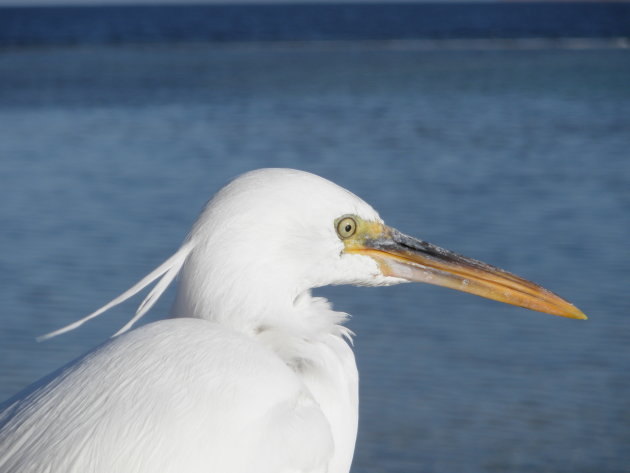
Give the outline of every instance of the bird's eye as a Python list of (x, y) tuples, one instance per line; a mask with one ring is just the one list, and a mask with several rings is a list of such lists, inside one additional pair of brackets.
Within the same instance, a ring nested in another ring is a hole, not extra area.
[(337, 225), (337, 232), (340, 238), (346, 239), (352, 236), (356, 231), (357, 226), (356, 222), (353, 218), (349, 217), (345, 217), (340, 220)]

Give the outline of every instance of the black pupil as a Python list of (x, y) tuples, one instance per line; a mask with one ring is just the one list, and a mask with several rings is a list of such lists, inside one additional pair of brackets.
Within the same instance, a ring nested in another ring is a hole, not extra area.
[(347, 224), (345, 227), (345, 232), (349, 233), (352, 229), (352, 225), (351, 224)]

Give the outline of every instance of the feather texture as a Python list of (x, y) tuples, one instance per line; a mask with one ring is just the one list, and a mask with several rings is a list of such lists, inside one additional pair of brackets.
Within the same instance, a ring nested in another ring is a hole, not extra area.
[(320, 406), (306, 386), (271, 350), (242, 334), (199, 319), (186, 318), (160, 321), (117, 337), (61, 370), (50, 380), (8, 401), (0, 415), (0, 469), (3, 473), (42, 472), (205, 472), (240, 473), (255, 471), (259, 473), (325, 471), (333, 452), (333, 441), (329, 423)]

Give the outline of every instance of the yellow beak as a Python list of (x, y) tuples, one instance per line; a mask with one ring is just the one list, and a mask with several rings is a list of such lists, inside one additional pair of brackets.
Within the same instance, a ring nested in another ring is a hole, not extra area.
[(550, 314), (577, 319), (587, 319), (586, 315), (575, 306), (539, 285), (496, 267), (452, 252), (423, 241), (405, 235), (395, 229), (371, 222), (363, 222), (362, 228), (353, 238), (345, 240), (346, 252), (368, 255), (378, 263), (383, 274), (389, 276), (447, 287), (502, 302)]

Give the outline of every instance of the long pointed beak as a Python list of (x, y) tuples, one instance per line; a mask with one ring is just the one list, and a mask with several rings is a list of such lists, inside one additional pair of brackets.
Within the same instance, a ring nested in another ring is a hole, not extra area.
[(546, 313), (576, 319), (587, 319), (586, 315), (575, 306), (539, 285), (496, 267), (455, 253), (423, 241), (407, 236), (394, 229), (382, 226), (378, 234), (371, 232), (359, 241), (351, 242), (346, 248), (346, 252), (365, 254), (370, 256), (378, 263), (383, 274), (412, 281), (422, 282), (447, 287), (502, 302)]

